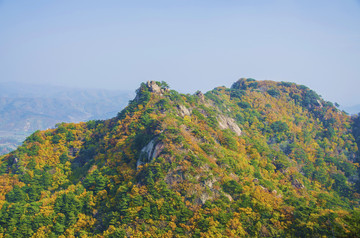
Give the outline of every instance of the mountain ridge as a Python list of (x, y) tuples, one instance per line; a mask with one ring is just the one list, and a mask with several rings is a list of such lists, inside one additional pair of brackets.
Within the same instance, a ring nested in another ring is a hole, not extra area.
[[(1, 233), (10, 235), (35, 236), (92, 236), (103, 237), (148, 236), (161, 237), (184, 236), (253, 237), (324, 236), (355, 237), (358, 231), (357, 224), (359, 220), (359, 175), (358, 168), (359, 156), (357, 142), (360, 137), (356, 132), (360, 125), (358, 119), (350, 117), (306, 87), (287, 82), (257, 81), (253, 79), (240, 79), (229, 88), (219, 87), (204, 94), (198, 91), (194, 95), (177, 93), (164, 82), (149, 82), (141, 84), (134, 99), (114, 118), (77, 124), (69, 123), (59, 124), (56, 128), (37, 132), (27, 138), (22, 146), (14, 152), (1, 157), (0, 172), (0, 217)], [(21, 215), (32, 223), (25, 223)]]

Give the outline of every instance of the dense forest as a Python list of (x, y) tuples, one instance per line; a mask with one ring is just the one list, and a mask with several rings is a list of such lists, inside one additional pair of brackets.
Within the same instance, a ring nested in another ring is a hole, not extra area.
[(16, 150), (0, 158), (0, 237), (357, 237), (360, 233), (360, 211), (359, 207), (360, 191), (359, 172), (360, 116), (349, 116), (305, 86), (287, 82), (257, 81), (253, 79), (240, 79), (229, 88), (218, 87), (204, 94), (199, 91), (193, 95), (177, 93), (164, 82), (148, 82), (141, 85), (134, 100), (114, 118), (83, 123), (60, 123), (53, 129), (35, 132)]

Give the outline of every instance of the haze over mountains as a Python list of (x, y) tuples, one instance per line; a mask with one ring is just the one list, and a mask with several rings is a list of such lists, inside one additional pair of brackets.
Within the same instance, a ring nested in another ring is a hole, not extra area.
[(0, 153), (5, 153), (15, 148), (29, 135), (36, 130), (41, 130), (54, 127), (56, 123), (63, 122), (77, 122), (95, 119), (105, 119), (113, 116), (127, 104), (133, 93), (129, 91), (117, 91), (93, 89), (81, 89), (41, 85), (18, 83), (0, 83)]
[(356, 114), (360, 113), (360, 104), (357, 105), (349, 106), (340, 107), (344, 109), (343, 110), (350, 114)]
[[(184, 1), (148, 0), (126, 1), (111, 0), (57, 1), (0, 0), (0, 238), (63, 238), (188, 237), (245, 238), (266, 237), (289, 238), (360, 237), (360, 117), (359, 111), (360, 66), (360, 0), (340, 1), (275, 1), (217, 0)], [(60, 85), (64, 87), (45, 86), (40, 84)]]

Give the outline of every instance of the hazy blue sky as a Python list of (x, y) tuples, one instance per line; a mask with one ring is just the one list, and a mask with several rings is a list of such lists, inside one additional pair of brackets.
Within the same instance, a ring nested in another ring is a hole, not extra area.
[(135, 90), (141, 82), (149, 80), (167, 81), (173, 89), (192, 94), (198, 89), (205, 91), (221, 85), (229, 86), (240, 77), (250, 77), (260, 80), (288, 81), (304, 84), (314, 89), (327, 100), (345, 105), (360, 104), (360, 2), (356, 0), (246, 0), (133, 0), (129, 1), (111, 0), (98, 1), (84, 0), (4, 0), (0, 1), (0, 81), (11, 81), (43, 83), (81, 87), (91, 87)]

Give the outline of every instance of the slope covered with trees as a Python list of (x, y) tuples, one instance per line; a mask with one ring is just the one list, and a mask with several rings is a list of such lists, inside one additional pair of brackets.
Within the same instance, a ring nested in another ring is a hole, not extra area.
[(287, 82), (257, 81), (250, 79), (240, 79), (229, 88), (219, 87), (204, 94), (198, 92), (193, 95), (176, 93), (163, 82), (149, 82), (141, 85), (134, 100), (113, 119), (74, 124), (65, 122), (54, 129), (35, 132), (15, 151), (0, 158), (0, 234), (9, 237), (180, 237), (355, 237), (360, 231), (358, 152), (359, 132), (360, 125), (358, 117), (350, 117), (306, 87)]

